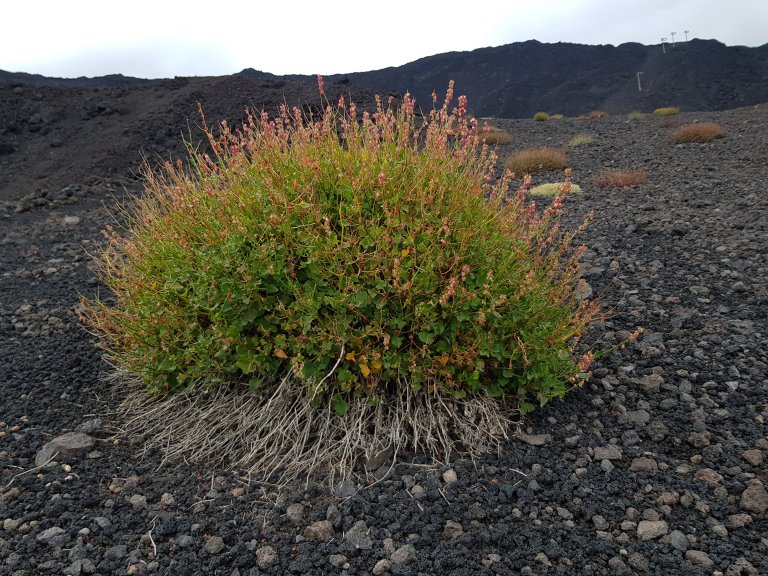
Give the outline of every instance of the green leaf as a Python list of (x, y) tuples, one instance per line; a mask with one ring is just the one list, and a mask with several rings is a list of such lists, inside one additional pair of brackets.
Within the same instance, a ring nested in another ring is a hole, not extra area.
[(348, 412), (349, 406), (347, 402), (342, 398), (337, 395), (332, 398), (332, 406), (336, 413), (342, 416)]
[(489, 397), (496, 398), (502, 396), (503, 392), (501, 384), (496, 384), (487, 388), (486, 392)]
[(262, 382), (261, 378), (254, 377), (249, 380), (248, 385), (251, 389), (257, 389), (261, 387), (262, 383)]
[(431, 344), (434, 340), (434, 336), (431, 332), (422, 331), (418, 333), (418, 338), (425, 344)]
[(523, 416), (533, 411), (534, 407), (532, 404), (525, 402), (521, 402), (519, 406), (519, 410), (521, 414)]
[(250, 349), (239, 346), (237, 348), (236, 365), (245, 375), (255, 371), (254, 363), (255, 357), (254, 353)]
[(263, 315), (263, 310), (259, 304), (254, 303), (246, 310), (240, 314), (240, 319), (243, 324), (250, 323), (258, 317)]
[(352, 301), (358, 306), (367, 306), (370, 302), (370, 298), (366, 290), (360, 290), (352, 297)]
[(171, 359), (165, 358), (159, 362), (157, 366), (157, 370), (164, 372), (172, 372), (176, 370), (176, 365)]

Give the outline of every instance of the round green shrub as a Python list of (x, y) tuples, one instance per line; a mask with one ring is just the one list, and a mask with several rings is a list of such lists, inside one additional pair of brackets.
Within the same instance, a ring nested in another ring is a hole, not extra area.
[(591, 134), (580, 133), (582, 134), (577, 134), (571, 138), (567, 144), (568, 147), (575, 147), (579, 146), (588, 145), (594, 143), (594, 138)]
[(568, 182), (556, 182), (552, 183), (546, 183), (538, 185), (530, 189), (530, 196), (551, 197), (556, 196), (563, 192), (564, 186), (569, 186), (567, 192), (571, 194), (581, 194), (581, 188), (579, 185)]
[(239, 130), (206, 128), (212, 155), (190, 149), (190, 170), (169, 163), (160, 171), (149, 171), (146, 193), (134, 202), (125, 229), (108, 231), (109, 245), (97, 259), (114, 301), (85, 300), (85, 321), (99, 337), (113, 364), (142, 378), (151, 393), (162, 394), (192, 387), (208, 389), (224, 383), (247, 383), (254, 389), (291, 373), (318, 402), (330, 402), (342, 414), (351, 396), (364, 395), (375, 403), (406, 385), (413, 391), (460, 398), (472, 393), (518, 396), (524, 411), (562, 395), (584, 377), (592, 355), (577, 356), (574, 344), (599, 313), (598, 304), (578, 298), (580, 249), (571, 248), (572, 235), (559, 231), (563, 193), (541, 214), (528, 204), (526, 187), (509, 195), (509, 174), (494, 182), (495, 152), (480, 143), (475, 120), (467, 120), (465, 97), (451, 111), (452, 83), (444, 105), (421, 118), (408, 94), (397, 110), (380, 104), (373, 113), (359, 113), (353, 104), (328, 105), (321, 119), (303, 116), (300, 110), (283, 107), (280, 116), (254, 115)]
[(533, 119), (537, 121), (546, 121), (551, 119), (551, 115), (547, 113), (541, 111), (534, 114)]
[(656, 108), (653, 113), (660, 116), (671, 116), (676, 115), (680, 113), (680, 107), (674, 107), (668, 106), (670, 107), (664, 107)]

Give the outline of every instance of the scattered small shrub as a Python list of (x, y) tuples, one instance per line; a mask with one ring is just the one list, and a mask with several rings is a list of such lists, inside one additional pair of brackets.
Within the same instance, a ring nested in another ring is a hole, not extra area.
[(550, 197), (556, 196), (565, 190), (567, 193), (580, 194), (581, 192), (581, 187), (568, 181), (563, 182), (545, 183), (531, 188), (530, 193), (531, 196)]
[(520, 151), (507, 158), (505, 165), (507, 169), (518, 175), (531, 174), (538, 172), (561, 170), (565, 166), (566, 160), (566, 156), (564, 152), (558, 149), (547, 147), (540, 147), (542, 148), (528, 149)]
[(660, 116), (672, 116), (676, 115), (680, 113), (680, 107), (662, 107), (654, 110), (654, 114)]
[(589, 134), (581, 133), (583, 134), (578, 134), (571, 138), (567, 145), (569, 147), (574, 147), (591, 144), (594, 142), (594, 137)]
[(537, 121), (545, 121), (550, 120), (551, 117), (549, 113), (543, 112), (538, 112), (534, 114), (533, 119)]
[(716, 139), (723, 138), (724, 134), (720, 126), (714, 123), (703, 122), (692, 124), (684, 125), (680, 127), (672, 133), (671, 138), (672, 142), (677, 144), (682, 143), (703, 143), (710, 142)]
[(598, 110), (594, 110), (589, 113), (587, 117), (589, 118), (587, 119), (595, 119), (602, 118), (607, 116), (607, 113), (603, 111)]
[(552, 120), (560, 120), (564, 118), (564, 115), (562, 114), (552, 114), (549, 119)]
[(506, 145), (512, 143), (512, 138), (510, 134), (504, 131), (500, 131), (493, 127), (486, 125), (480, 130), (479, 134), (481, 141), (489, 145)]
[(648, 172), (640, 170), (608, 170), (599, 174), (594, 180), (595, 185), (602, 187), (620, 188), (637, 186), (645, 182), (648, 177)]
[[(355, 462), (384, 450), (422, 450), (443, 461), (458, 443), (474, 455), (505, 436), (511, 398), (523, 414), (582, 383), (594, 354), (575, 355), (575, 343), (600, 313), (598, 302), (580, 299), (579, 258), (583, 252), (558, 225), (566, 190), (541, 213), (527, 202), (528, 178), (515, 196), (508, 193), (511, 174), (494, 180), (495, 153), (480, 145), (475, 122), (466, 120), (466, 97), (454, 107), (452, 82), (443, 106), (421, 117), (408, 94), (397, 109), (382, 106), (361, 115), (353, 103), (328, 104), (321, 118), (305, 117), (300, 109), (283, 106), (278, 117), (248, 113), (246, 124), (234, 131), (224, 122), (214, 131), (203, 122), (213, 156), (190, 147), (190, 169), (166, 162), (162, 171), (147, 171), (147, 192), (128, 207), (125, 228), (106, 230), (107, 247), (95, 258), (111, 298), (83, 299), (83, 320), (93, 330), (122, 379), (143, 383), (143, 431), (167, 449), (201, 458), (221, 458), (282, 479), (308, 472), (348, 474)], [(552, 149), (527, 150), (528, 168), (563, 167), (565, 155)]]
[(637, 111), (631, 111), (627, 116), (628, 121), (633, 122), (639, 121), (645, 118), (645, 114), (643, 112)]

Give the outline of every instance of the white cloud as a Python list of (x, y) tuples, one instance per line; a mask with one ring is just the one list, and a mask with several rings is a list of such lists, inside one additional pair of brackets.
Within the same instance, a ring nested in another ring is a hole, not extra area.
[(687, 28), (694, 37), (716, 38), (728, 44), (761, 45), (767, 40), (768, 4), (765, 0), (623, 0), (541, 0), (535, 3), (526, 0), (425, 3), (402, 2), (370, 3), (299, 1), (281, 4), (234, 0), (172, 2), (141, 0), (122, 3), (85, 0), (28, 1), (3, 5), (4, 30), (0, 38), (0, 69), (38, 73), (54, 76), (100, 75), (114, 73), (146, 77), (229, 74), (250, 67), (276, 73), (333, 73), (375, 69), (403, 64), (423, 56), (532, 39), (548, 42), (564, 41), (595, 44), (617, 44), (628, 41), (652, 44), (677, 29), (679, 41)]

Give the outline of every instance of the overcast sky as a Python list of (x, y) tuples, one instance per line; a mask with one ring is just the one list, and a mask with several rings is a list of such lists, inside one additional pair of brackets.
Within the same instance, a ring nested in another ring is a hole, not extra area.
[(466, 50), (534, 39), (544, 42), (568, 42), (617, 45), (627, 41), (658, 45), (662, 37), (684, 41), (686, 29), (690, 38), (716, 39), (728, 45), (760, 46), (768, 42), (768, 0), (518, 0), (442, 2), (382, 0), (353, 2), (312, 0), (271, 1), (209, 0), (172, 1), (168, 0), (14, 0), (3, 2), (0, 41), (0, 69), (64, 77), (93, 76), (115, 73), (146, 78), (231, 74), (248, 67), (274, 73), (326, 74), (370, 70), (407, 63), (421, 57), (449, 51)]

